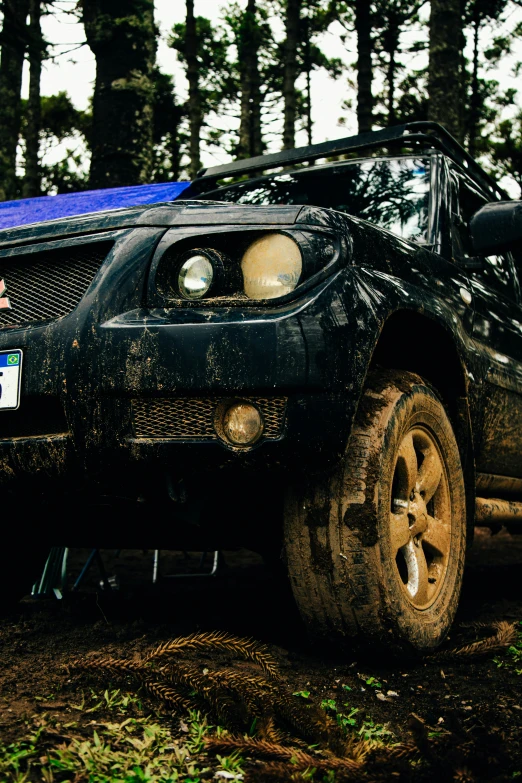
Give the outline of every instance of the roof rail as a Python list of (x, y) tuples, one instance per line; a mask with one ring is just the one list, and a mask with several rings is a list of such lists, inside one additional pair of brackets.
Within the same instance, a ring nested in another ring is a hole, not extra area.
[(378, 131), (364, 133), (353, 136), (312, 145), (240, 160), (200, 170), (192, 185), (201, 192), (213, 189), (219, 179), (258, 172), (322, 158), (336, 156), (361, 150), (390, 146), (417, 146), (424, 144), (441, 151), (462, 167), (491, 194), (496, 198), (507, 198), (506, 194), (444, 127), (437, 123), (429, 121), (417, 121), (395, 126)]

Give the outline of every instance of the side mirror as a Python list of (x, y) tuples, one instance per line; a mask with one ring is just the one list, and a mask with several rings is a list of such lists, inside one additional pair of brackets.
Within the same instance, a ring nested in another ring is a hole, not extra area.
[(488, 203), (474, 214), (470, 221), (470, 234), (474, 253), (485, 256), (501, 254), (507, 251), (522, 248), (522, 201), (505, 201)]

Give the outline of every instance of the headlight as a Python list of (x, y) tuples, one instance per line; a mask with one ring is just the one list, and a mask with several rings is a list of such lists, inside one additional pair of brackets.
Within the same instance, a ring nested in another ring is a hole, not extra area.
[(197, 235), (181, 235), (178, 240), (172, 242), (170, 236), (165, 238), (165, 244), (152, 262), (150, 280), (156, 291), (148, 302), (160, 307), (178, 305), (199, 307), (212, 303), (222, 306), (247, 306), (258, 307), (261, 301), (271, 300), (274, 304), (296, 296), (298, 292), (312, 286), (333, 272), (339, 260), (349, 258), (350, 248), (349, 237), (343, 237), (340, 224), (339, 231), (322, 227), (283, 227), (273, 230), (251, 229), (247, 226), (231, 230), (212, 227), (200, 228)]
[(198, 251), (188, 256), (182, 263), (179, 269), (178, 278), (178, 286), (180, 294), (187, 299), (195, 300), (204, 297), (209, 291), (212, 285), (215, 273), (213, 264), (207, 254)]
[(264, 236), (254, 241), (247, 249), (241, 258), (241, 267), (244, 283), (244, 293), (251, 299), (255, 300), (272, 299), (284, 296), (294, 290), (298, 283), (302, 272), (302, 256), (301, 251), (297, 243), (287, 235), (279, 233), (272, 233)]

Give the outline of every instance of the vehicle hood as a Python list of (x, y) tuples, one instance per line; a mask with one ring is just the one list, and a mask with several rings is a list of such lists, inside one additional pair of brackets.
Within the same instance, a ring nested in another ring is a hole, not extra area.
[(295, 223), (302, 206), (276, 205), (272, 206), (238, 205), (220, 202), (202, 201), (176, 201), (109, 210), (0, 230), (0, 248), (10, 246), (64, 238), (70, 236), (141, 226), (162, 227), (209, 225), (287, 225)]

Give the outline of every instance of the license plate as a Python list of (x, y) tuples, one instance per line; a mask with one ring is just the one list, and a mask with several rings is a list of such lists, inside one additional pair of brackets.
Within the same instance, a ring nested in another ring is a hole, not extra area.
[(18, 408), (20, 403), (21, 371), (22, 365), (22, 351), (18, 349), (14, 349), (7, 351), (0, 351), (0, 410), (14, 410)]

